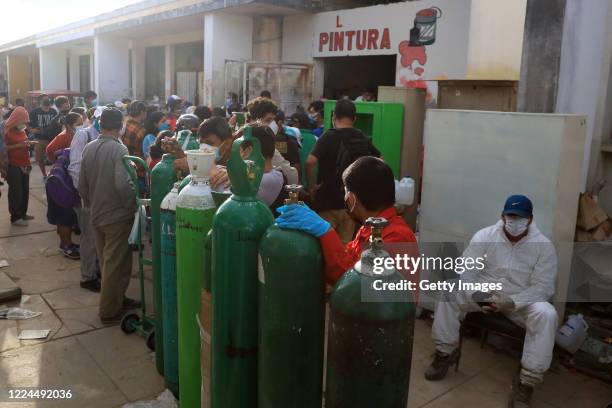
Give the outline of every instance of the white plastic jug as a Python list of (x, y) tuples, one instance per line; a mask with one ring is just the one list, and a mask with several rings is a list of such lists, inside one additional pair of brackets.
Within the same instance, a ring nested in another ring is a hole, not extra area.
[(559, 330), (556, 336), (556, 344), (572, 354), (576, 352), (587, 338), (588, 325), (584, 319), (582, 314), (575, 315), (570, 315), (564, 325)]
[(408, 177), (404, 177), (399, 181), (395, 180), (395, 196), (396, 204), (405, 205), (409, 206), (413, 204), (415, 191), (415, 183), (413, 179)]

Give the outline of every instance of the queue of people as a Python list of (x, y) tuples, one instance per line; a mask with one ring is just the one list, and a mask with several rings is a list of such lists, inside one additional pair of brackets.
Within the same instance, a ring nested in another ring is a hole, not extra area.
[[(242, 135), (244, 127), (237, 125), (237, 114), (228, 115), (228, 109), (199, 106), (186, 112), (179, 96), (169, 97), (165, 112), (140, 101), (130, 101), (125, 113), (115, 106), (71, 110), (62, 97), (55, 98), (56, 111), (47, 95), (40, 95), (40, 107), (29, 113), (22, 107), (17, 107), (6, 117), (0, 149), (0, 175), (8, 181), (11, 222), (17, 226), (27, 225), (29, 179), (31, 167), (28, 147), (35, 146), (37, 163), (43, 151), (50, 160), (55, 160), (63, 149), (70, 147), (68, 172), (82, 199), (81, 205), (67, 210), (49, 200), (48, 222), (57, 226), (61, 249), (68, 258), (81, 260), (81, 288), (100, 293), (99, 316), (104, 323), (118, 322), (126, 310), (138, 306), (138, 302), (125, 296), (131, 275), (132, 257), (128, 242), (136, 207), (135, 195), (122, 162), (123, 155), (140, 156), (152, 169), (166, 151), (175, 155), (175, 170), (184, 177), (189, 171), (184, 150), (205, 147), (215, 151), (216, 161), (210, 180), (213, 189), (224, 190), (231, 188), (226, 167), (234, 140)], [(252, 127), (252, 135), (259, 140), (265, 164), (258, 197), (272, 209), (279, 227), (300, 230), (319, 239), (325, 262), (325, 278), (332, 285), (357, 262), (371, 235), (371, 229), (363, 224), (368, 217), (385, 217), (390, 223), (383, 231), (384, 242), (411, 244), (416, 257), (419, 253), (415, 234), (395, 210), (395, 187), (393, 173), (369, 138), (354, 126), (356, 115), (355, 103), (347, 99), (338, 100), (332, 114), (332, 128), (323, 130), (323, 102), (312, 102), (307, 110), (286, 116), (266, 92), (246, 104), (246, 125)], [(424, 375), (429, 382), (442, 380), (460, 359), (459, 338), (460, 322), (467, 312), (500, 313), (527, 330), (521, 364), (513, 383), (510, 399), (512, 407), (528, 407), (535, 387), (550, 365), (558, 316), (549, 299), (553, 294), (557, 268), (555, 247), (538, 229), (534, 221), (533, 204), (526, 196), (512, 195), (506, 202), (497, 223), (476, 233), (462, 256), (485, 259), (484, 270), (469, 270), (461, 276), (465, 282), (504, 282), (504, 289), (476, 302), (473, 293), (460, 293), (454, 298), (438, 302), (432, 332), (437, 352)], [(301, 182), (306, 188), (304, 199), (308, 205), (283, 205), (286, 185)], [(80, 247), (72, 242), (71, 235), (76, 223), (81, 227)], [(143, 192), (149, 188), (144, 169), (138, 169)], [(231, 94), (226, 105), (238, 108), (236, 98)], [(251, 146), (240, 146), (245, 158)], [(28, 126), (36, 139), (28, 140)], [(46, 168), (40, 166), (43, 177), (47, 177)], [(95, 102), (96, 96), (90, 94), (89, 103)]]

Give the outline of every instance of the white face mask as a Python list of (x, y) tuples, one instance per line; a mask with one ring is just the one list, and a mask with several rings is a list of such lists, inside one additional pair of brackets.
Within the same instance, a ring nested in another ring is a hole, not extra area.
[(278, 133), (279, 129), (278, 125), (276, 121), (273, 121), (267, 126), (270, 127), (275, 135)]
[(507, 217), (505, 219), (505, 229), (507, 233), (514, 237), (522, 235), (526, 231), (528, 226), (529, 220), (525, 218), (519, 218), (515, 217), (511, 218)]
[(202, 150), (206, 150), (213, 151), (215, 154), (215, 159), (219, 159), (220, 157), (220, 152), (219, 148), (205, 143), (200, 143), (200, 149)]
[(28, 126), (24, 124), (20, 124), (22, 125), (17, 126), (17, 129), (20, 131), (24, 131), (27, 127)]

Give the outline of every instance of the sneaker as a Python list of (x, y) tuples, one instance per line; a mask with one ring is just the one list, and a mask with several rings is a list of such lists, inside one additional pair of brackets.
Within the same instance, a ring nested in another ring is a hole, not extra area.
[(29, 225), (27, 221), (24, 219), (18, 219), (14, 221), (13, 220), (12, 225), (16, 226), (25, 227), (26, 227)]
[(78, 248), (77, 248), (73, 245), (69, 245), (63, 249), (60, 245), (60, 249), (65, 257), (69, 259), (76, 260), (80, 260), (80, 254)]
[(141, 307), (141, 302), (134, 299), (129, 298), (125, 297), (123, 303), (123, 308), (127, 310), (132, 309), (136, 309)]
[(460, 357), (460, 353), (458, 349), (455, 349), (452, 353), (448, 354), (440, 352), (436, 350), (433, 362), (431, 364), (427, 369), (424, 376), (426, 380), (433, 381), (437, 381), (443, 379), (446, 375), (448, 371), (449, 367), (455, 364), (455, 368), (457, 371)]
[(35, 217), (30, 215), (26, 215), (22, 218), (25, 220), (26, 220), (26, 221), (35, 219)]
[(529, 408), (533, 392), (533, 387), (523, 384), (520, 380), (520, 376), (518, 372), (514, 377), (512, 387), (511, 393), (509, 398), (508, 407), (511, 408)]
[(101, 282), (97, 279), (91, 279), (93, 280), (85, 281), (81, 281), (80, 283), (80, 287), (87, 290), (97, 293), (99, 293), (101, 289)]

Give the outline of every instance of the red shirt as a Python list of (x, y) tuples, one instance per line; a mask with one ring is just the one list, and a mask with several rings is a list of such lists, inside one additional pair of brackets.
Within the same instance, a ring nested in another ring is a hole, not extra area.
[(152, 159), (149, 164), (150, 171), (151, 169), (152, 171), (156, 164), (157, 164), (162, 160), (160, 159)]
[[(29, 156), (29, 151), (27, 146), (23, 147), (7, 150), (9, 164), (13, 166), (23, 167), (24, 166), (30, 166), (31, 164)], [(20, 131), (14, 127), (6, 131), (4, 136), (7, 147), (8, 146), (20, 143), (28, 140), (27, 136), (25, 131)]]
[(59, 150), (65, 149), (70, 147), (73, 136), (73, 133), (65, 130), (59, 134), (47, 145), (46, 150), (46, 155), (48, 159), (54, 162), (56, 157), (55, 158), (55, 153)]
[[(369, 247), (369, 241), (371, 234), (371, 228), (368, 226), (362, 226), (359, 230), (354, 240), (349, 243), (345, 246), (342, 242), (336, 231), (332, 228), (324, 235), (320, 238), (320, 242), (325, 260), (325, 276), (328, 283), (333, 285), (346, 271), (353, 267), (360, 258), (362, 250)], [(383, 217), (389, 221), (389, 225), (383, 229), (382, 238), (385, 243), (401, 243), (408, 244), (412, 243), (414, 245), (406, 245), (405, 250), (400, 252), (407, 253), (411, 256), (418, 256), (419, 254), (416, 238), (410, 227), (405, 222), (401, 216), (397, 215), (395, 208), (391, 207), (380, 212), (377, 217)], [(411, 281), (418, 282), (418, 272), (411, 275), (409, 271), (400, 271)], [(395, 256), (397, 251), (389, 250), (390, 256)]]

